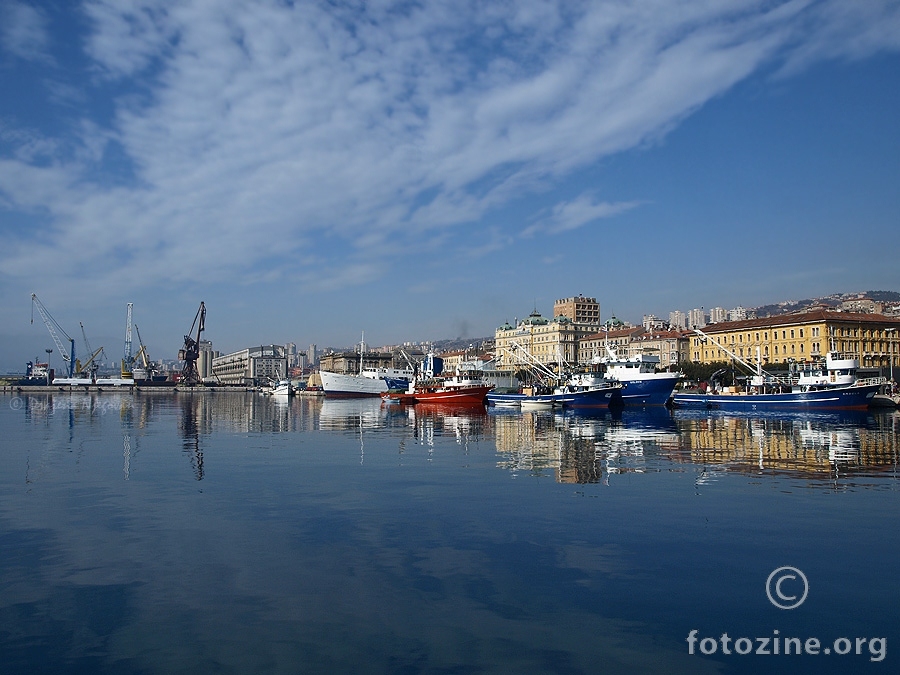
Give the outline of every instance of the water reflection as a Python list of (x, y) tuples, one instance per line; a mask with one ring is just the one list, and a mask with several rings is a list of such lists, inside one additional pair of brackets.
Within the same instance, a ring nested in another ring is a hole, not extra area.
[(144, 431), (156, 419), (175, 412), (181, 449), (188, 457), (195, 480), (205, 477), (204, 439), (217, 432), (239, 434), (296, 433), (314, 430), (354, 435), (360, 446), (360, 460), (365, 458), (365, 434), (386, 431), (397, 436), (400, 452), (413, 444), (431, 450), (444, 438), (451, 438), (467, 451), (472, 444), (490, 443), (498, 455), (496, 466), (514, 476), (550, 477), (561, 483), (607, 484), (617, 476), (658, 471), (661, 462), (698, 466), (698, 484), (713, 481), (718, 472), (782, 474), (797, 478), (850, 486), (869, 476), (896, 475), (898, 412), (787, 413), (782, 415), (729, 414), (716, 411), (670, 411), (664, 408), (628, 409), (621, 411), (523, 411), (500, 408), (461, 408), (436, 405), (405, 406), (385, 404), (380, 399), (344, 400), (296, 397), (287, 401), (254, 393), (213, 391), (193, 393), (136, 394), (111, 392), (35, 394), (12, 398), (8, 407), (21, 412), (30, 425), (49, 425), (53, 419), (64, 419), (72, 445), (79, 429), (112, 424), (120, 427), (124, 480), (130, 480)]
[(504, 456), (497, 465), (516, 474), (523, 472), (538, 476), (552, 474), (560, 483), (608, 483), (609, 475), (647, 471), (646, 456), (679, 449), (678, 431), (670, 412), (664, 408), (644, 410), (602, 411), (523, 412), (491, 409), (498, 451)]
[(703, 411), (676, 411), (675, 416), (682, 450), (680, 460), (705, 465), (714, 465), (730, 471), (781, 474), (818, 481), (826, 477), (833, 480), (895, 473), (897, 466), (896, 433), (899, 418), (897, 413), (847, 412), (830, 414), (732, 415)]
[[(9, 439), (0, 456), (0, 580), (0, 658), (5, 672), (593, 672), (675, 672), (714, 671), (721, 663), (687, 656), (683, 639), (693, 626), (771, 626), (774, 610), (764, 598), (762, 581), (787, 552), (820, 588), (815, 615), (802, 615), (804, 634), (885, 635), (898, 623), (896, 605), (883, 589), (897, 558), (895, 499), (898, 414), (761, 417), (656, 410), (531, 412), (384, 405), (379, 401), (336, 401), (298, 397), (286, 403), (262, 395), (227, 392), (143, 396), (107, 393), (1, 398), (0, 427)], [(394, 462), (396, 445), (418, 448), (406, 462)], [(833, 487), (864, 486), (857, 494), (820, 495)], [(819, 672), (856, 665), (828, 660)]]

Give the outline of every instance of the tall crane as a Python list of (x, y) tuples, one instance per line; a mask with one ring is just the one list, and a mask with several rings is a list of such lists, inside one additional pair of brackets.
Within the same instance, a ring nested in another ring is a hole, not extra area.
[(133, 303), (127, 303), (126, 316), (126, 325), (124, 349), (124, 355), (121, 367), (121, 377), (128, 380), (134, 376), (131, 370), (133, 361), (132, 352), (132, 325)]
[[(153, 379), (154, 366), (150, 360), (146, 347), (143, 342), (140, 334), (138, 325), (136, 323), (134, 327), (139, 343), (139, 349), (133, 360), (135, 363), (140, 357), (145, 379), (149, 380)], [(134, 369), (135, 374), (139, 373), (139, 369)]]
[[(184, 336), (184, 347), (178, 352), (178, 359), (184, 361), (181, 379), (181, 383), (188, 386), (194, 386), (200, 383), (200, 377), (196, 366), (196, 362), (199, 357), (199, 344), (201, 334), (205, 327), (205, 317), (206, 311), (204, 302), (201, 301), (200, 305), (190, 330), (188, 334)], [(196, 326), (196, 338), (191, 337)]]
[(79, 322), (88, 356), (86, 361), (83, 365), (77, 358), (75, 370), (77, 373), (88, 372), (93, 381), (99, 368), (99, 364), (96, 360), (98, 356), (102, 353), (104, 348), (101, 347), (94, 351), (89, 342), (82, 322)]
[[(33, 320), (34, 308), (37, 307), (38, 311), (44, 322), (59, 352), (63, 359), (68, 365), (68, 372), (67, 377), (71, 378), (74, 376), (75, 360), (75, 342), (53, 318), (38, 298), (36, 294), (32, 293), (32, 311), (31, 322), (33, 325)], [(67, 350), (63, 343), (63, 336), (69, 343), (69, 349)]]

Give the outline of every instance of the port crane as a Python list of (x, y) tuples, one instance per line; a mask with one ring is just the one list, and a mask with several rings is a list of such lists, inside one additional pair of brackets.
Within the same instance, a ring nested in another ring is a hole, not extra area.
[(99, 355), (104, 351), (103, 346), (94, 351), (89, 342), (82, 322), (79, 323), (87, 352), (90, 355), (87, 361), (83, 364), (76, 358), (75, 373), (81, 373), (88, 372), (92, 380), (96, 379), (96, 374), (99, 368), (99, 363), (95, 361)]
[(154, 366), (150, 360), (146, 347), (143, 342), (140, 334), (138, 325), (134, 323), (134, 328), (138, 339), (139, 349), (131, 363), (137, 362), (140, 357), (143, 369), (146, 373), (146, 379), (149, 380), (153, 379)]
[[(184, 336), (184, 345), (178, 354), (178, 359), (184, 361), (181, 379), (181, 383), (187, 386), (194, 386), (200, 384), (200, 377), (196, 366), (196, 362), (199, 357), (199, 346), (201, 334), (205, 327), (205, 319), (206, 311), (204, 302), (201, 301), (200, 305), (196, 314), (189, 333)], [(192, 335), (196, 326), (196, 339)]]
[(131, 369), (133, 361), (132, 352), (132, 325), (133, 303), (127, 303), (126, 314), (126, 327), (124, 349), (124, 354), (121, 366), (121, 377), (124, 379), (131, 379), (133, 376)]
[[(34, 317), (34, 309), (36, 306), (61, 356), (67, 365), (68, 372), (67, 377), (71, 378), (74, 376), (75, 362), (75, 342), (53, 318), (38, 298), (36, 294), (32, 293), (32, 311), (31, 322), (33, 325)], [(69, 349), (67, 350), (63, 342), (63, 337), (69, 342)]]

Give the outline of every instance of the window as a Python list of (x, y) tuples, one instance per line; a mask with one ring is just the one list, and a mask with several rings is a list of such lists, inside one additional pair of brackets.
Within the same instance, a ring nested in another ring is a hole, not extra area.
[(799, 331), (799, 337), (802, 338), (804, 337), (804, 329), (801, 328)]

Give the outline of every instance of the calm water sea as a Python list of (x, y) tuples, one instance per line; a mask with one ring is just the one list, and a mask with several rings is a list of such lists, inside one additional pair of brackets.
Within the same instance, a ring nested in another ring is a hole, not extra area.
[(898, 413), (764, 418), (642, 410), (594, 415), (383, 407), (380, 401), (293, 400), (285, 405), (258, 394), (124, 395), (0, 395), (0, 671), (4, 673), (700, 673), (900, 671), (900, 482)]

